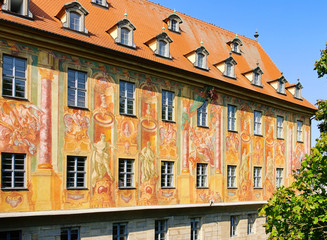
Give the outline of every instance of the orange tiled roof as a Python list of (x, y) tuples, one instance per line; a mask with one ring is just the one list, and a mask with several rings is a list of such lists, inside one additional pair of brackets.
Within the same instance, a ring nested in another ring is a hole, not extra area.
[[(304, 99), (302, 101), (295, 99), (291, 93), (287, 91), (286, 95), (277, 94), (276, 90), (267, 82), (281, 77), (281, 73), (257, 41), (241, 36), (237, 36), (243, 43), (241, 49), (243, 54), (231, 54), (238, 64), (235, 66), (236, 81), (225, 76), (213, 65), (224, 60), (229, 57), (230, 49), (228, 43), (234, 39), (236, 34), (221, 28), (181, 13), (176, 13), (184, 20), (180, 26), (181, 30), (180, 34), (165, 30), (173, 41), (170, 45), (170, 52), (172, 60), (167, 59), (156, 56), (150, 48), (145, 43), (162, 32), (163, 23), (168, 30), (167, 22), (163, 22), (174, 12), (172, 10), (146, 0), (108, 0), (109, 8), (103, 8), (91, 3), (91, 0), (77, 0), (89, 13), (85, 18), (85, 25), (89, 33), (88, 35), (79, 34), (63, 29), (61, 21), (55, 17), (60, 11), (64, 5), (71, 2), (73, 0), (30, 0), (30, 7), (34, 20), (30, 20), (18, 17), (0, 11), (0, 18), (57, 34), (97, 45), (140, 57), (156, 62), (168, 65), (213, 78), (219, 81), (227, 82), (256, 92), (260, 92), (268, 95), (313, 109), (316, 109), (311, 103)], [(129, 48), (116, 44), (114, 40), (106, 31), (114, 26), (116, 23), (124, 18), (125, 9), (127, 12), (127, 17), (136, 28), (134, 35), (134, 42), (137, 48), (135, 49)], [(184, 56), (199, 47), (203, 39), (203, 45), (210, 53), (207, 58), (208, 72), (197, 68)], [(251, 84), (242, 73), (248, 72), (257, 67), (257, 62), (263, 72), (262, 79), (263, 88), (259, 88)]]

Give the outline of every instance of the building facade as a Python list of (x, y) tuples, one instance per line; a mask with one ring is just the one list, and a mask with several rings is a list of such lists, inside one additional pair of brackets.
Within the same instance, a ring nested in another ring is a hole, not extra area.
[(256, 40), (250, 39), (144, 0), (103, 1), (93, 0), (66, 1), (26, 0), (5, 0), (1, 3), (0, 20), (0, 125), (1, 179), (0, 202), (0, 239), (224, 239), (266, 239), (263, 226), (265, 219), (257, 215), (257, 209), (269, 199), (275, 189), (292, 181), (293, 172), (300, 168), (301, 159), (310, 152), (310, 119), (316, 108), (301, 96), (301, 83), (289, 84)]

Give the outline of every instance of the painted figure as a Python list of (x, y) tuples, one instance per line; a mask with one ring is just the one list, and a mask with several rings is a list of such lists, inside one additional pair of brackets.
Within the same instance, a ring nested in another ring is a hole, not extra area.
[(110, 158), (110, 154), (108, 153), (108, 149), (109, 147), (113, 148), (113, 146), (106, 142), (105, 139), (106, 136), (102, 133), (100, 137), (102, 139), (101, 140), (95, 144), (91, 145), (92, 151), (92, 161), (93, 165), (92, 182), (92, 186), (94, 187), (96, 183), (97, 180), (102, 179), (105, 175), (107, 173), (111, 180), (113, 178), (110, 171), (109, 164)]
[(156, 176), (155, 167), (154, 165), (155, 155), (153, 151), (150, 146), (151, 146), (151, 144), (149, 140), (147, 143), (147, 146), (142, 149), (140, 159), (142, 163), (142, 182), (144, 182)]

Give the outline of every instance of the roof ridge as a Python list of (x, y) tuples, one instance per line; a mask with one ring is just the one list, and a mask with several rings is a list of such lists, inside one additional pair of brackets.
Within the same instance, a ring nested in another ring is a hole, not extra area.
[[(179, 14), (182, 14), (187, 17), (195, 20), (199, 22), (204, 23), (214, 28), (219, 28), (221, 30), (231, 34), (237, 34), (236, 32), (233, 32), (229, 30), (223, 28), (212, 23), (207, 22), (198, 18), (192, 16), (185, 13), (180, 12), (176, 10), (176, 12), (179, 12)], [(152, 4), (154, 4), (158, 6), (167, 10), (175, 11), (173, 9), (169, 8), (158, 3), (156, 3), (150, 0), (138, 0), (141, 1), (148, 2)], [(238, 35), (250, 41), (255, 44), (259, 42), (254, 39), (252, 39), (241, 34), (238, 34)]]

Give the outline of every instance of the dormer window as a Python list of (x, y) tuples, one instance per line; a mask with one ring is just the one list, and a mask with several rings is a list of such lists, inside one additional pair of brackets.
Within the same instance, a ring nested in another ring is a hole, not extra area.
[(234, 58), (230, 56), (230, 57), (225, 60), (225, 66), (224, 75), (228, 77), (234, 78), (236, 77), (235, 74), (235, 65), (238, 63), (233, 59)]
[(108, 4), (106, 0), (91, 0), (91, 2), (104, 7), (108, 8)]
[(277, 92), (281, 94), (285, 94), (285, 82), (287, 82), (282, 80), (284, 79), (280, 79), (278, 82), (278, 85)]
[(263, 73), (263, 71), (259, 68), (261, 67), (255, 67), (257, 68), (253, 69), (253, 77), (252, 84), (256, 86), (260, 86), (261, 88), (262, 84), (261, 77)]
[(277, 93), (281, 94), (286, 95), (285, 86), (285, 84), (287, 81), (283, 75), (280, 78), (273, 80), (267, 82), (277, 91)]
[(301, 88), (295, 88), (295, 93), (294, 97), (298, 99), (302, 99), (301, 92)]
[(298, 78), (298, 82), (295, 84), (290, 85), (286, 87), (289, 92), (291, 92), (294, 97), (295, 98), (301, 100), (302, 98), (301, 94), (301, 90), (303, 87), (301, 83), (300, 84), (299, 80)]
[(116, 43), (122, 45), (134, 48), (136, 48), (136, 46), (133, 40), (133, 34), (136, 29), (134, 25), (127, 19), (127, 13), (125, 13), (125, 17), (124, 19), (120, 21), (110, 29), (108, 31), (109, 34), (114, 38)]
[(236, 37), (231, 41), (226, 44), (229, 44), (231, 48), (232, 53), (233, 52), (239, 54), (241, 54), (241, 49), (239, 48), (243, 45), (241, 40), (239, 39), (237, 34), (236, 33)]
[(9, 12), (23, 16), (32, 18), (33, 16), (31, 12), (29, 10), (29, 0), (6, 0), (1, 8), (3, 10), (5, 10)]
[(156, 47), (154, 51), (156, 55), (167, 58), (171, 58), (170, 51), (170, 44), (172, 41), (171, 39), (166, 32), (163, 31), (163, 32), (156, 37)]
[(205, 58), (204, 54), (200, 53), (197, 55), (198, 64), (197, 62), (198, 67), (204, 68), (203, 67), (204, 63), (204, 58)]
[(168, 29), (171, 31), (178, 33), (180, 33), (180, 24), (184, 23), (183, 22), (183, 21), (176, 13), (175, 11), (174, 13), (169, 16), (165, 21), (168, 25)]
[(61, 20), (62, 24), (63, 22), (63, 27), (69, 29), (79, 32), (84, 33), (88, 33), (87, 29), (85, 27), (85, 16), (88, 15), (88, 11), (84, 8), (82, 6), (79, 2), (75, 1), (70, 3), (64, 5), (64, 6), (60, 12), (58, 13), (56, 17)]
[(166, 55), (167, 47), (167, 42), (163, 40), (159, 40), (158, 43), (159, 47), (158, 54), (162, 56), (166, 56), (167, 54)]
[(207, 70), (209, 69), (207, 65), (207, 57), (209, 54), (209, 53), (203, 45), (203, 42), (201, 42), (201, 46), (197, 49), (195, 51), (195, 60), (194, 65), (195, 67)]

